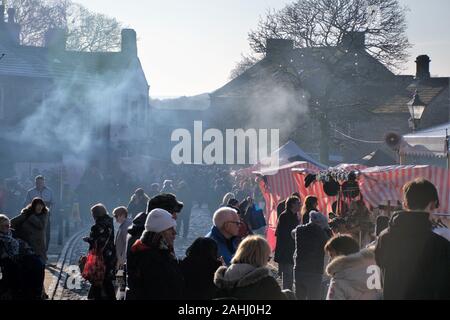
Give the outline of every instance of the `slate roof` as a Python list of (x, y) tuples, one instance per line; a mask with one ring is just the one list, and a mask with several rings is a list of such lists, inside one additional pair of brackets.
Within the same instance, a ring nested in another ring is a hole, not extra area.
[(432, 78), (418, 81), (411, 78), (411, 82), (400, 90), (393, 96), (381, 105), (374, 108), (373, 113), (378, 114), (387, 114), (402, 113), (409, 114), (408, 105), (407, 105), (413, 98), (415, 90), (417, 89), (421, 100), (427, 105), (430, 105), (436, 97), (437, 97), (447, 89), (449, 88), (450, 82), (450, 78)]
[(6, 54), (0, 61), (0, 76), (12, 76), (37, 78), (70, 80), (75, 78), (81, 81), (97, 81), (99, 77), (107, 75), (110, 73), (119, 73), (131, 70), (138, 73), (139, 76), (145, 78), (139, 59), (130, 59), (120, 52), (101, 52), (99, 53), (66, 51), (58, 52), (53, 52), (48, 48), (44, 47), (22, 46), (12, 45), (6, 42), (0, 42), (0, 54)]
[[(449, 88), (449, 78), (431, 78), (427, 80), (417, 81), (414, 76), (404, 75), (395, 75), (363, 49), (351, 49), (346, 51), (339, 47), (320, 47), (318, 48), (303, 48), (295, 49), (283, 54), (282, 59), (287, 66), (281, 66), (278, 60), (274, 62), (266, 57), (254, 65), (241, 75), (212, 93), (212, 98), (244, 98), (257, 87), (262, 94), (264, 94), (264, 87), (273, 83), (274, 78), (278, 83), (283, 81), (288, 82), (290, 76), (293, 80), (295, 86), (306, 89), (313, 97), (323, 91), (329, 74), (320, 74), (320, 70), (327, 69), (333, 74), (337, 73), (343, 80), (340, 86), (336, 88), (336, 94), (332, 96), (333, 104), (339, 107), (339, 111), (351, 115), (355, 109), (366, 114), (375, 114), (379, 115), (405, 113), (409, 114), (407, 104), (412, 98), (416, 89), (418, 89), (420, 98), (428, 105), (445, 90)], [(328, 66), (335, 64), (339, 60), (339, 67), (330, 71)], [(346, 96), (341, 96), (339, 92), (345, 92)]]

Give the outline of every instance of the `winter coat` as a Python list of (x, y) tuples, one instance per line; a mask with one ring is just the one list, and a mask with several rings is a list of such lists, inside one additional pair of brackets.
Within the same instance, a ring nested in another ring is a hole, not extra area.
[(45, 266), (39, 256), (35, 255), (31, 247), (23, 240), (13, 238), (11, 232), (5, 234), (0, 232), (0, 268), (2, 276), (0, 278), (0, 300), (8, 299), (17, 300), (31, 300), (40, 299), (42, 295), (42, 285), (44, 281), (44, 270)]
[(145, 212), (141, 212), (133, 219), (131, 227), (130, 226), (128, 230), (127, 241), (127, 258), (128, 256), (132, 246), (142, 235), (145, 229), (145, 224), (147, 217), (148, 214)]
[(103, 250), (103, 256), (106, 268), (105, 273), (105, 279), (111, 279), (111, 280), (115, 278), (115, 270), (117, 261), (115, 245), (114, 244), (114, 229), (113, 220), (110, 216), (106, 215), (97, 219), (95, 223), (91, 228), (89, 237), (85, 239), (89, 244), (89, 251), (95, 248)]
[(239, 238), (235, 237), (227, 240), (221, 233), (217, 227), (213, 226), (210, 232), (205, 237), (211, 238), (217, 242), (218, 248), (219, 256), (222, 256), (224, 261), (229, 266), (233, 257), (236, 251), (239, 242)]
[(16, 217), (11, 220), (11, 226), (15, 231), (15, 236), (20, 239), (26, 242), (41, 259), (45, 262), (47, 259), (47, 248), (46, 231), (48, 220), (48, 213), (36, 214), (29, 209), (24, 208), (20, 215)]
[(179, 265), (185, 281), (184, 298), (190, 300), (210, 300), (216, 298), (218, 289), (214, 284), (214, 275), (218, 268), (222, 266), (221, 262), (206, 258), (199, 259), (198, 257), (186, 257)]
[(183, 299), (184, 280), (178, 262), (170, 250), (152, 247), (146, 244), (139, 239), (135, 243), (131, 248), (127, 262), (128, 272), (128, 280), (129, 290), (127, 293), (127, 300), (179, 300)]
[(131, 217), (135, 217), (137, 215), (142, 212), (145, 212), (147, 208), (147, 204), (149, 200), (150, 199), (146, 196), (144, 196), (143, 200), (140, 201), (139, 202), (137, 197), (133, 195), (133, 196), (130, 201), (127, 208), (128, 212)]
[(232, 298), (240, 300), (282, 300), (286, 298), (277, 282), (270, 274), (270, 270), (264, 267), (257, 268), (248, 264), (233, 264), (229, 267), (221, 267), (216, 271), (214, 281), (219, 290), (218, 296), (222, 298)]
[(382, 232), (378, 240), (375, 252), (376, 263), (380, 266), (384, 280), (384, 299), (391, 300), (411, 300), (422, 299), (426, 300), (439, 299), (450, 299), (450, 242), (433, 232), (428, 212), (399, 212), (392, 217), (388, 228)]
[(276, 243), (275, 254), (274, 258), (275, 262), (283, 264), (294, 264), (293, 256), (295, 251), (295, 242), (292, 236), (292, 231), (299, 225), (299, 220), (296, 214), (286, 211), (280, 215), (277, 226), (275, 234), (277, 239)]
[[(376, 266), (374, 251), (374, 247), (370, 248), (364, 249), (357, 253), (346, 256), (341, 256), (337, 257), (329, 263), (326, 269), (327, 275), (331, 277), (330, 285), (328, 291), (327, 300), (380, 300), (382, 295), (381, 289), (370, 289), (367, 282), (371, 275), (380, 273), (367, 272), (370, 266)], [(381, 283), (379, 277), (375, 283)]]
[(324, 268), (324, 247), (329, 238), (326, 232), (319, 226), (313, 223), (309, 223), (306, 225), (301, 225), (294, 229), (293, 234), (295, 238), (294, 269), (297, 272), (302, 272), (319, 274), (323, 274)]

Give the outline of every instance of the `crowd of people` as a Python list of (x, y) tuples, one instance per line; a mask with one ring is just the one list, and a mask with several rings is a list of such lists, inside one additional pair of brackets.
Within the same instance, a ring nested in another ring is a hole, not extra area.
[[(89, 244), (88, 254), (80, 258), (80, 270), (84, 278), (90, 282), (89, 300), (116, 300), (120, 289), (126, 289), (123, 299), (130, 300), (292, 299), (307, 300), (450, 299), (450, 241), (434, 233), (429, 214), (439, 207), (438, 193), (434, 185), (423, 179), (414, 180), (404, 186), (404, 210), (390, 217), (378, 216), (372, 237), (363, 238), (362, 233), (367, 231), (366, 216), (370, 214), (362, 201), (353, 203), (343, 210), (343, 205), (334, 204), (332, 213), (325, 214), (318, 211), (318, 198), (310, 195), (303, 200), (297, 192), (279, 204), (274, 253), (265, 238), (266, 220), (254, 192), (256, 184), (249, 179), (238, 182), (232, 178), (215, 177), (214, 184), (222, 195), (209, 198), (206, 202), (213, 211), (210, 233), (194, 240), (181, 260), (175, 253), (175, 240), (177, 236), (187, 237), (193, 202), (202, 203), (201, 195), (197, 195), (186, 180), (174, 180), (176, 176), (159, 183), (151, 184), (146, 194), (144, 187), (135, 190), (127, 206), (118, 206), (109, 214), (106, 206), (100, 203), (92, 206), (90, 211), (93, 222), (89, 235), (82, 239)], [(48, 244), (46, 233), (51, 202), (41, 176), (36, 178), (36, 189), (28, 192), (31, 200), (21, 214), (11, 220), (5, 215), (0, 215), (0, 263), (2, 275), (0, 297), (4, 299), (42, 299), (45, 295), (43, 282)], [(123, 280), (120, 284), (117, 276), (119, 271)], [(114, 219), (119, 227), (115, 233)]]

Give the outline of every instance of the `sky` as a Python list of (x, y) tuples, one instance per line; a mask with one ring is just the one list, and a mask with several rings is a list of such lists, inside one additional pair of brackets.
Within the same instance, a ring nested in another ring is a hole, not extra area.
[[(167, 97), (195, 95), (216, 90), (228, 82), (231, 70), (240, 59), (242, 53), (250, 52), (247, 37), (249, 30), (256, 27), (259, 17), (264, 15), (269, 8), (280, 9), (292, 1), (280, 0), (131, 0), (124, 1), (111, 0), (74, 0), (92, 10), (116, 18), (126, 26), (136, 30), (138, 37), (138, 53), (148, 80), (152, 97)], [(402, 74), (415, 74), (415, 57), (421, 54), (428, 54), (431, 58), (431, 73), (435, 76), (450, 76), (450, 62), (449, 58), (450, 48), (450, 0), (399, 0), (401, 4), (410, 7), (407, 14), (408, 26), (408, 35), (413, 47), (410, 51), (411, 56)]]

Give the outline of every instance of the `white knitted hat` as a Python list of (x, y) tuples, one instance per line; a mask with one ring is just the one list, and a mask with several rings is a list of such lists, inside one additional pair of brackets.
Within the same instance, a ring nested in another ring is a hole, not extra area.
[(174, 227), (176, 227), (176, 222), (173, 218), (171, 214), (167, 211), (163, 209), (153, 209), (148, 215), (145, 224), (145, 231), (159, 233)]

